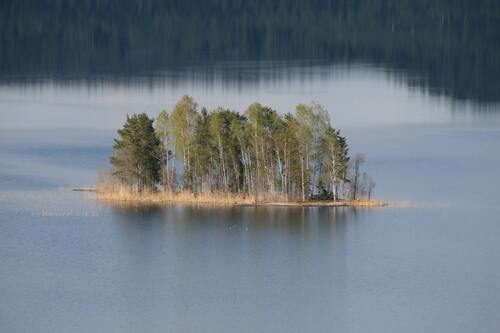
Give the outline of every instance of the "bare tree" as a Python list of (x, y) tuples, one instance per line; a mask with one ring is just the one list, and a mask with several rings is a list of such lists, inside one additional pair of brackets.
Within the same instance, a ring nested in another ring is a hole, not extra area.
[(361, 153), (357, 153), (354, 158), (351, 165), (352, 170), (351, 181), (351, 186), (350, 195), (352, 200), (357, 200), (359, 195), (361, 184), (361, 174), (360, 170), (361, 166), (365, 161), (365, 155)]

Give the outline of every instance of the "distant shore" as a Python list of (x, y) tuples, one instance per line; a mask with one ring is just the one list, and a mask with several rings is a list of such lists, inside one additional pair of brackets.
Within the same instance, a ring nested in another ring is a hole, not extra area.
[(158, 192), (140, 193), (124, 191), (104, 191), (91, 188), (79, 188), (73, 190), (78, 191), (95, 192), (98, 200), (133, 204), (137, 203), (154, 204), (172, 203), (210, 205), (233, 206), (296, 206), (294, 207), (315, 206), (350, 207), (382, 207), (388, 205), (380, 201), (363, 199), (357, 200), (348, 200), (340, 199), (335, 201), (331, 200), (316, 200), (300, 201), (290, 200), (277, 196), (273, 198), (265, 197), (256, 197), (252, 195), (247, 195), (212, 193), (199, 193), (195, 194), (186, 192)]

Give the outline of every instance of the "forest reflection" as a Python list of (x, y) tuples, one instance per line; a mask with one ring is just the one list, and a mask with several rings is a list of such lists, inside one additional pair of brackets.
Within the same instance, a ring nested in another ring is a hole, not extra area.
[[(67, 1), (27, 0), (23, 2), (8, 0), (0, 3), (0, 14), (2, 47), (0, 51), (0, 84), (30, 84), (49, 79), (65, 84), (81, 80), (95, 82), (106, 80), (113, 82), (126, 82), (132, 78), (139, 78), (139, 84), (156, 84), (165, 80), (182, 79), (189, 75), (201, 80), (226, 80), (248, 84), (290, 75), (289, 68), (298, 67), (310, 68), (308, 64), (320, 62), (321, 66), (363, 64), (383, 69), (406, 84), (457, 99), (488, 103), (500, 101), (500, 43), (500, 3), (491, 0), (449, 2), (444, 0), (431, 1), (333, 0), (320, 1), (300, 0), (261, 1), (257, 0), (212, 1), (105, 0)], [(267, 68), (255, 70), (254, 63)], [(295, 69), (291, 75), (299, 75)]]
[(326, 235), (335, 233), (336, 229), (343, 230), (346, 223), (356, 221), (360, 215), (371, 214), (369, 209), (346, 207), (290, 207), (268, 206), (217, 206), (205, 205), (197, 206), (170, 204), (163, 205), (147, 204), (134, 204), (130, 203), (122, 204), (112, 203), (110, 207), (119, 224), (128, 229), (136, 229), (159, 230), (172, 227), (179, 231), (194, 232), (198, 231), (202, 233), (211, 232), (218, 233), (225, 232), (248, 233), (272, 230), (281, 232), (285, 231), (291, 234), (322, 234)]

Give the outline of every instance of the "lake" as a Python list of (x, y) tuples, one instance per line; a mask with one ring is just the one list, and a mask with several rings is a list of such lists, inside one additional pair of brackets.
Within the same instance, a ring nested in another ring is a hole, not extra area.
[[(41, 24), (40, 39), (32, 46), (22, 43), (24, 30), (13, 34), (15, 23), (6, 24), (4, 41), (19, 57), (5, 51), (0, 56), (0, 331), (11, 332), (124, 332), (324, 332), (497, 332), (500, 328), (500, 267), (498, 258), (500, 229), (500, 80), (493, 74), (499, 66), (498, 45), (488, 44), (497, 34), (498, 23), (471, 4), (449, 11), (437, 9), (436, 37), (417, 25), (403, 11), (392, 21), (401, 34), (393, 43), (381, 38), (372, 46), (370, 29), (382, 34), (391, 32), (391, 24), (373, 24), (357, 6), (345, 9), (345, 16), (319, 17), (318, 25), (327, 30), (339, 27), (343, 17), (372, 23), (355, 34), (348, 23), (349, 36), (339, 35), (332, 41), (314, 30), (287, 30), (298, 44), (277, 43), (273, 48), (266, 43), (269, 31), (251, 30), (252, 39), (237, 42), (215, 23), (209, 41), (221, 49), (205, 48), (206, 40), (189, 39), (205, 21), (182, 33), (190, 42), (176, 52), (158, 47), (153, 53), (139, 53), (140, 45), (150, 51), (149, 27), (140, 24), (172, 9), (145, 5), (138, 20), (123, 15), (121, 22), (106, 21), (113, 27), (128, 23), (130, 35), (119, 37), (107, 26), (94, 27), (93, 15), (101, 18), (123, 9), (90, 9), (83, 32), (72, 25), (72, 7), (24, 10), (27, 17), (44, 11), (43, 19), (59, 25)], [(347, 138), (351, 153), (364, 152), (367, 159), (364, 169), (376, 180), (375, 197), (393, 204), (382, 208), (300, 207), (226, 207), (175, 205), (121, 205), (96, 201), (90, 193), (72, 192), (73, 187), (94, 186), (100, 169), (108, 167), (116, 132), (129, 114), (146, 111), (151, 117), (172, 106), (186, 93), (211, 110), (219, 105), (240, 111), (256, 100), (282, 113), (293, 112), (296, 104), (317, 101), (328, 109), (333, 123)], [(476, 51), (457, 50), (454, 40), (445, 40), (439, 55), (423, 46), (417, 51), (399, 37), (431, 42), (450, 31), (469, 38)], [(268, 28), (283, 32), (289, 21), (278, 14)], [(157, 39), (174, 42), (178, 38), (160, 26)], [(52, 31), (57, 27), (67, 28), (53, 48)], [(298, 35), (314, 36), (313, 47), (294, 51), (308, 43)], [(87, 47), (86, 29), (93, 29), (93, 49)], [(349, 37), (348, 53), (340, 52)], [(305, 8), (314, 14), (322, 8)], [(223, 13), (237, 13), (237, 6)], [(297, 0), (296, 9), (307, 5)], [(406, 22), (416, 29), (404, 30)], [(133, 2), (125, 0), (124, 11)], [(286, 41), (286, 33), (277, 39)]]

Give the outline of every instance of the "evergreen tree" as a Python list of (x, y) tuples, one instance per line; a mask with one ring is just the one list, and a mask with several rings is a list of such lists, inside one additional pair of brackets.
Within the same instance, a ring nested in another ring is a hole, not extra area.
[(114, 155), (111, 159), (111, 163), (115, 169), (113, 173), (133, 190), (135, 189), (140, 192), (144, 190), (153, 190), (156, 184), (160, 179), (160, 158), (161, 154), (160, 142), (156, 135), (153, 126), (153, 119), (151, 119), (144, 113), (128, 117), (122, 129), (118, 130), (119, 139), (115, 139), (114, 148)]
[(234, 146), (235, 154), (239, 154), (239, 162), (242, 175), (238, 183), (240, 184), (240, 190), (249, 193), (255, 193), (254, 183), (255, 174), (254, 165), (254, 160), (252, 157), (252, 148), (251, 141), (252, 137), (251, 132), (251, 128), (246, 117), (235, 112), (231, 120), (231, 141)]
[(253, 195), (256, 199), (287, 200), (331, 199), (335, 201), (345, 196), (346, 183), (350, 198), (370, 197), (375, 183), (359, 169), (365, 158), (358, 154), (352, 163), (349, 158), (346, 139), (331, 126), (326, 109), (319, 104), (297, 105), (295, 116), (289, 113), (281, 116), (274, 110), (257, 103), (250, 105), (244, 115), (220, 107), (210, 113), (204, 108), (198, 113), (196, 101), (185, 95), (175, 106), (171, 114), (166, 111), (159, 113), (153, 130), (153, 120), (144, 114), (128, 116), (124, 127), (118, 131), (119, 139), (115, 140), (115, 152), (111, 160), (115, 176), (132, 190), (152, 190), (159, 181), (165, 190), (175, 191), (176, 158), (183, 166), (181, 190), (193, 193), (236, 193), (246, 195)]
[(212, 144), (212, 140), (209, 127), (211, 117), (212, 117), (204, 107), (199, 114), (196, 114), (194, 122), (194, 134), (193, 139), (190, 143), (189, 149), (191, 153), (189, 163), (192, 167), (192, 192), (211, 192), (216, 184), (214, 177), (214, 162), (213, 157), (215, 149)]
[(217, 169), (220, 170), (219, 177), (219, 183), (221, 187), (221, 190), (228, 191), (229, 187), (229, 155), (230, 127), (230, 111), (219, 108), (211, 114), (209, 128), (214, 147), (216, 147), (217, 155), (213, 157), (217, 165)]

